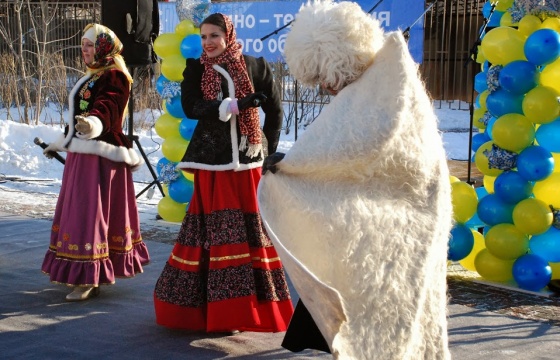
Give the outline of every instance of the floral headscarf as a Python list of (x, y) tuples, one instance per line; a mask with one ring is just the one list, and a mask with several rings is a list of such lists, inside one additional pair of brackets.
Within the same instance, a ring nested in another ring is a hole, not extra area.
[[(254, 87), (248, 75), (245, 62), (241, 50), (242, 46), (237, 42), (235, 29), (231, 20), (227, 15), (219, 14), (223, 17), (226, 25), (226, 49), (222, 54), (214, 58), (209, 58), (204, 51), (200, 59), (204, 67), (204, 71), (201, 83), (204, 99), (208, 100), (212, 100), (216, 99), (221, 89), (221, 79), (219, 73), (211, 66), (215, 64), (219, 65), (225, 64), (228, 72), (232, 78), (235, 86), (235, 94), (229, 94), (229, 96), (239, 99), (254, 92)], [(251, 107), (240, 111), (237, 117), (242, 137), (239, 149), (243, 151), (248, 148), (247, 154), (252, 157), (256, 155), (254, 149), (260, 149), (262, 145), (262, 141), (260, 127), (259, 113), (257, 108)]]
[(113, 65), (124, 73), (132, 84), (132, 78), (127, 68), (123, 58), (120, 54), (123, 48), (123, 44), (118, 38), (112, 30), (103, 25), (91, 23), (84, 28), (84, 35), (81, 37), (93, 42), (95, 50), (94, 55), (94, 62), (85, 65), (88, 67), (88, 72), (93, 73)]

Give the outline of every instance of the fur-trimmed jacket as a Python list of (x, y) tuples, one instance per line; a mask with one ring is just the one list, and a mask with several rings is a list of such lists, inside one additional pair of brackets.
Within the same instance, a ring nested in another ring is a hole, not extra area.
[(272, 71), (270, 66), (262, 57), (256, 58), (244, 55), (248, 75), (254, 87), (255, 92), (261, 91), (267, 96), (267, 100), (261, 104), (261, 108), (265, 115), (263, 130), (263, 149), (258, 156), (251, 158), (238, 150), (241, 138), (239, 127), (235, 115), (227, 112), (227, 106), (231, 100), (229, 96), (235, 93), (235, 88), (231, 77), (225, 67), (214, 65), (214, 69), (221, 74), (222, 84), (221, 83), (222, 95), (218, 100), (204, 100), (201, 85), (204, 66), (199, 59), (187, 59), (187, 65), (183, 75), (184, 79), (181, 85), (181, 93), (182, 105), (187, 117), (199, 120), (182, 161), (176, 166), (183, 169), (200, 169), (220, 171), (229, 170), (239, 171), (260, 167), (267, 153), (275, 153), (279, 140), (283, 114), (281, 92), (278, 85), (274, 80)]
[[(122, 129), (123, 117), (130, 94), (130, 83), (124, 73), (116, 69), (107, 69), (93, 74), (89, 74), (78, 80), (69, 95), (69, 112), (65, 131), (51, 146), (52, 150), (97, 155), (104, 157), (116, 162), (125, 162), (135, 170), (143, 164), (143, 159), (138, 156)], [(78, 133), (75, 129), (76, 122), (75, 115), (82, 115), (92, 126), (92, 131), (87, 134)]]

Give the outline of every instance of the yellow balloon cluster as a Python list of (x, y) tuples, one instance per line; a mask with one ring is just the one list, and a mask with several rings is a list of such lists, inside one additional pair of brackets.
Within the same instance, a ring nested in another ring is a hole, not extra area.
[[(486, 214), (510, 209), (510, 223), (495, 224), (483, 235), (472, 228), (475, 240), (473, 251), (459, 263), (468, 270), (476, 271), (484, 278), (493, 281), (509, 281), (514, 279), (512, 272), (514, 262), (519, 258), (532, 252), (531, 237), (545, 233), (550, 229), (555, 220), (553, 210), (560, 210), (560, 154), (550, 150), (560, 138), (555, 136), (556, 124), (560, 124), (560, 18), (528, 10), (521, 19), (513, 15), (514, 0), (501, 0), (484, 5), (488, 12), (491, 3), (495, 11), (502, 13), (498, 25), (484, 34), (478, 47), (476, 62), (482, 64), (481, 72), (485, 72), (486, 80), (478, 73), (474, 82), (478, 95), (473, 114), (473, 124), (482, 133), (486, 133), (491, 140), (479, 146), (474, 153), (474, 162), (483, 176), (484, 189), (497, 201), (483, 203)], [(483, 198), (477, 198), (476, 191), (466, 184), (456, 181), (451, 184), (454, 215), (455, 221), (465, 223), (471, 218), (476, 218), (477, 204)], [(552, 154), (555, 168), (551, 174), (546, 162), (537, 156), (528, 161), (525, 150), (536, 147)], [(518, 155), (517, 168), (497, 168), (498, 165), (512, 165), (506, 161), (500, 164), (500, 152), (491, 152), (493, 145), (509, 152), (508, 156)], [(554, 278), (560, 278), (560, 263), (550, 263)], [(528, 198), (524, 192), (528, 185), (523, 184), (530, 184), (532, 192)], [(544, 177), (538, 175), (541, 169)]]
[[(165, 33), (158, 36), (154, 42), (154, 51), (161, 59), (161, 73), (168, 81), (179, 82), (183, 80), (183, 72), (186, 66), (186, 60), (181, 50), (181, 46), (183, 41), (187, 36), (201, 33), (191, 20), (183, 20), (176, 25), (174, 33)], [(165, 158), (171, 162), (176, 163), (181, 161), (189, 144), (189, 140), (183, 138), (180, 132), (180, 126), (182, 119), (169, 114), (167, 100), (162, 102), (163, 113), (155, 122), (155, 131), (164, 140), (162, 146), (162, 153)], [(164, 184), (164, 196), (158, 204), (158, 214), (165, 220), (171, 222), (181, 222), (185, 215), (188, 203), (181, 203), (174, 200), (170, 194), (170, 190), (174, 190), (174, 184)], [(182, 171), (182, 176), (188, 181), (192, 183), (194, 179), (192, 175)], [(182, 111), (173, 111), (173, 114), (177, 116)], [(169, 110), (172, 109), (170, 103)], [(176, 103), (180, 108), (180, 104)]]

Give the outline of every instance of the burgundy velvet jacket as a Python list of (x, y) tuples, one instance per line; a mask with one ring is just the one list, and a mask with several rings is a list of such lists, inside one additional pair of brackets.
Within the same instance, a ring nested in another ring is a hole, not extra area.
[[(69, 96), (69, 114), (66, 128), (64, 133), (56, 142), (59, 151), (67, 151), (76, 153), (95, 154), (117, 162), (124, 162), (136, 168), (143, 164), (143, 161), (132, 148), (131, 142), (123, 132), (123, 117), (130, 92), (130, 84), (125, 74), (116, 69), (107, 69), (91, 75), (86, 75), (76, 83)], [(76, 121), (75, 115), (82, 115), (92, 126), (92, 132), (85, 134), (80, 133), (75, 130)]]

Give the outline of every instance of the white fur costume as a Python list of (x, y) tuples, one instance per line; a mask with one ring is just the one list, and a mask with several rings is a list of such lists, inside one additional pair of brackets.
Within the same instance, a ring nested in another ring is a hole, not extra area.
[(259, 189), (259, 206), (270, 236), (298, 293), (327, 341), (335, 358), (372, 360), (377, 359), (448, 359), (446, 307), (446, 270), (447, 244), (452, 222), (452, 212), (449, 178), (445, 154), (431, 102), (417, 73), (417, 68), (400, 33), (383, 33), (377, 22), (353, 3), (320, 2), (301, 7), (287, 40), (285, 50), (288, 66), (297, 79), (307, 84), (323, 83), (334, 88), (345, 86), (301, 137), (277, 166), (278, 173), (268, 173), (262, 178)]

